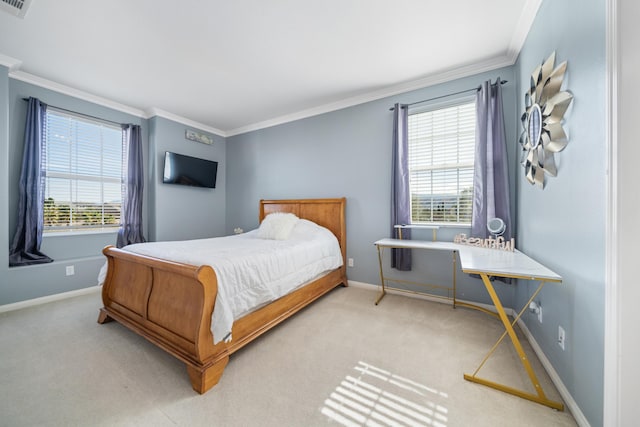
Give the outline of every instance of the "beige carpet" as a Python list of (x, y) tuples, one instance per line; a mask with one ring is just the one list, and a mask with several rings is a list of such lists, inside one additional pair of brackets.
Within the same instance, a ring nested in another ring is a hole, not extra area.
[[(203, 396), (192, 391), (184, 365), (115, 322), (97, 325), (100, 294), (91, 294), (0, 315), (0, 426), (303, 426), (330, 425), (339, 426), (386, 425), (450, 427), (459, 426), (575, 426), (571, 415), (463, 380), (463, 372), (471, 373), (502, 331), (500, 323), (482, 312), (388, 294), (379, 306), (374, 306), (375, 292), (353, 287), (337, 289), (231, 357), (220, 383)], [(506, 343), (482, 371), (481, 376), (522, 388), (528, 382), (514, 351)], [(560, 398), (533, 355), (535, 369), (549, 398)]]

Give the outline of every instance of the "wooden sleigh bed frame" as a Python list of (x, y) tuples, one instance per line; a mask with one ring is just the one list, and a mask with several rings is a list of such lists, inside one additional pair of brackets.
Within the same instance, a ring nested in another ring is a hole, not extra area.
[[(109, 246), (102, 250), (108, 261), (108, 268), (102, 291), (103, 306), (97, 319), (100, 324), (115, 320), (176, 357), (185, 363), (193, 389), (202, 394), (217, 384), (229, 359), (230, 355), (339, 285), (347, 286), (345, 263), (340, 267), (298, 289), (235, 321), (232, 328), (233, 341), (226, 343), (222, 341), (214, 346), (211, 328), (211, 322), (217, 290), (216, 274), (210, 266), (194, 266), (132, 253)], [(340, 244), (343, 260), (346, 260), (345, 198), (333, 199), (260, 200), (259, 219), (261, 223), (267, 214), (274, 212), (291, 212), (302, 218), (310, 220), (332, 231)]]

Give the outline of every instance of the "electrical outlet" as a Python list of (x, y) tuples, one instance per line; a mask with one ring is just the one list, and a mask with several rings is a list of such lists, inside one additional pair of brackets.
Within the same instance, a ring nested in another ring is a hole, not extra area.
[(558, 328), (558, 344), (564, 352), (565, 348), (565, 331), (560, 325)]
[(354, 267), (354, 259), (352, 258), (348, 258), (348, 267)]
[(74, 266), (72, 265), (68, 266), (66, 266), (66, 276), (70, 276), (75, 274)]

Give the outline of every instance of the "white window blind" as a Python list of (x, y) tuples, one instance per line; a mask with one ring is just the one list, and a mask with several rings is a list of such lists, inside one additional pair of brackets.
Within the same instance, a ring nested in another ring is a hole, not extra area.
[(408, 119), (409, 164), (412, 223), (458, 224), (465, 225), (471, 224), (474, 163), (475, 131), (475, 101), (465, 101), (465, 103), (427, 111), (410, 112)]
[(45, 175), (45, 191), (44, 218), (45, 232), (66, 231), (81, 231), (96, 230), (119, 226), (122, 201), (122, 179), (125, 162), (123, 158), (123, 140), (121, 128), (113, 124), (75, 115), (49, 107), (47, 110), (44, 153)]

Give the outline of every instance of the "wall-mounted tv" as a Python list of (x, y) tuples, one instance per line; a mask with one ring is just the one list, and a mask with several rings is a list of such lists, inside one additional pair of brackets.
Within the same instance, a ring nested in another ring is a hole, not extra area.
[(212, 188), (216, 188), (217, 167), (219, 162), (184, 155), (171, 152), (165, 152), (163, 183)]

